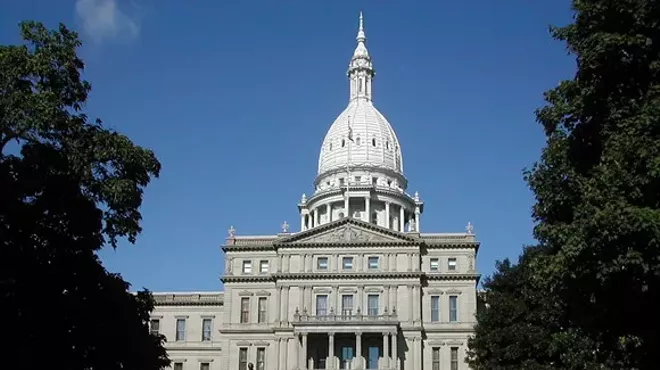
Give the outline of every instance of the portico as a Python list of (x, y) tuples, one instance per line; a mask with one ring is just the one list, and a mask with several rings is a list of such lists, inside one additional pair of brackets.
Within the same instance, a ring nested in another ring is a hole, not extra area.
[(371, 369), (388, 370), (397, 368), (398, 356), (397, 345), (398, 332), (394, 329), (379, 331), (385, 328), (362, 328), (358, 329), (349, 327), (334, 327), (328, 331), (328, 327), (296, 331), (299, 338), (299, 369), (303, 370), (322, 369)]

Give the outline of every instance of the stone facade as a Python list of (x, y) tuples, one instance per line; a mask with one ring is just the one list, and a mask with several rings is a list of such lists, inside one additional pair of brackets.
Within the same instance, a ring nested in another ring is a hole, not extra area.
[[(408, 195), (400, 144), (390, 124), (371, 102), (373, 67), (366, 46), (361, 15), (357, 45), (349, 66), (350, 98), (348, 108), (335, 120), (327, 134), (320, 154), (314, 194), (308, 199), (304, 194), (298, 205), (301, 225), (299, 232), (291, 232), (285, 222), (279, 235), (240, 236), (232, 226), (224, 245), (225, 265), (222, 277), (224, 292), (196, 293), (154, 293), (157, 303), (152, 319), (151, 330), (165, 334), (168, 340), (166, 345), (175, 370), (248, 370), (250, 363), (258, 370), (345, 369), (418, 370), (467, 370), (465, 359), (468, 339), (475, 324), (477, 285), (480, 276), (475, 270), (475, 261), (479, 245), (470, 223), (461, 233), (422, 233), (420, 225), (424, 204), (418, 193)], [(352, 145), (358, 155), (352, 156)]]

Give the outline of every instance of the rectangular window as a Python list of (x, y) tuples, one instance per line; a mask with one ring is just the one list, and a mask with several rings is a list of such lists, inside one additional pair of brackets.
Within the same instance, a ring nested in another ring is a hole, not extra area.
[(431, 258), (430, 261), (430, 271), (435, 272), (437, 272), (439, 269), (439, 259), (437, 258)]
[(268, 273), (269, 271), (269, 261), (267, 260), (263, 260), (261, 261), (260, 262), (260, 273)]
[(353, 269), (353, 257), (343, 257), (342, 261), (343, 269), (345, 270), (349, 270)]
[(266, 297), (259, 297), (258, 302), (258, 323), (264, 323), (266, 322), (267, 304), (266, 306), (267, 301)]
[(249, 320), (249, 298), (245, 297), (241, 298), (241, 310), (240, 323), (247, 323)]
[(342, 295), (342, 315), (347, 316), (348, 316), (352, 315), (353, 309), (353, 295)]
[(239, 348), (239, 365), (238, 370), (248, 370), (247, 363), (248, 365), (248, 349), (246, 348)]
[(450, 366), (450, 370), (458, 370), (458, 347), (451, 347)]
[(440, 370), (440, 348), (434, 347), (436, 348), (432, 348), (432, 370)]
[(257, 352), (256, 367), (257, 370), (265, 370), (265, 348), (261, 347), (257, 348)]
[(450, 296), (449, 299), (449, 321), (452, 322), (456, 322), (457, 320), (457, 296)]
[(179, 362), (175, 362), (173, 366), (173, 370), (183, 370), (183, 363)]
[(373, 316), (377, 316), (379, 313), (379, 296), (377, 295), (370, 295), (372, 294), (368, 295), (368, 315)]
[(368, 267), (370, 270), (377, 269), (378, 269), (379, 259), (377, 256), (370, 256), (372, 257), (368, 257)]
[(251, 273), (252, 271), (252, 265), (250, 260), (244, 260), (242, 264), (242, 272), (245, 273)]
[(159, 323), (160, 323), (159, 319), (152, 319), (150, 322), (150, 333), (153, 335), (159, 335)]
[(186, 320), (184, 319), (177, 319), (176, 322), (176, 335), (175, 337), (176, 341), (183, 341), (185, 340)]
[(455, 271), (457, 266), (457, 259), (455, 258), (449, 258), (448, 261), (448, 270), (451, 271)]
[(211, 341), (212, 329), (212, 321), (210, 318), (206, 318), (202, 320), (202, 341)]
[(323, 316), (327, 315), (327, 295), (317, 295), (316, 298), (316, 315), (319, 316)]
[(326, 257), (318, 257), (317, 260), (317, 269), (320, 270), (327, 270), (328, 268), (328, 258)]
[(438, 322), (439, 320), (439, 296), (432, 296), (431, 299), (431, 321), (434, 322)]
[(206, 362), (202, 362), (201, 364), (200, 362), (200, 370), (210, 370), (210, 364)]

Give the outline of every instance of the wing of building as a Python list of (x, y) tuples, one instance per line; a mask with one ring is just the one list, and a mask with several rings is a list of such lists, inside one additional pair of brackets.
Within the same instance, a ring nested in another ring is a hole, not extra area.
[(475, 325), (476, 287), (480, 276), (475, 270), (475, 260), (479, 245), (470, 223), (464, 233), (421, 233), (421, 218), (425, 205), (418, 193), (411, 195), (406, 192), (408, 183), (403, 171), (402, 149), (392, 126), (373, 104), (372, 83), (375, 73), (367, 47), (362, 15), (360, 14), (357, 44), (347, 72), (350, 92), (347, 106), (330, 127), (322, 145), (313, 194), (300, 200), (300, 232), (291, 232), (285, 223), (280, 234), (263, 236), (242, 236), (232, 227), (222, 248), (225, 254), (224, 292), (200, 293), (154, 293), (157, 302), (150, 329), (166, 335), (168, 351), (175, 370), (247, 370), (254, 366), (258, 370), (334, 369), (468, 370), (465, 360), (468, 339)]

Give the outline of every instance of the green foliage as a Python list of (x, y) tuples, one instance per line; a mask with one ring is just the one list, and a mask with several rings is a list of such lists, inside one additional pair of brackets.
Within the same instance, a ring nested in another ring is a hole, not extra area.
[(107, 243), (114, 247), (121, 236), (133, 241), (140, 231), (139, 221), (143, 187), (159, 172), (160, 165), (152, 153), (131, 143), (128, 138), (103, 127), (100, 122), (90, 123), (81, 111), (90, 89), (90, 84), (81, 79), (83, 64), (75, 53), (80, 44), (76, 34), (62, 25), (57, 31), (49, 31), (40, 23), (26, 22), (21, 25), (23, 38), (28, 44), (19, 46), (0, 46), (0, 224), (0, 305), (9, 342), (2, 349), (21, 361), (23, 368), (109, 369), (157, 370), (169, 366), (169, 361), (162, 345), (164, 338), (151, 335), (148, 330), (149, 313), (153, 308), (153, 299), (148, 291), (132, 294), (128, 292), (129, 285), (119, 275), (106, 272), (95, 253)]
[[(521, 263), (531, 269), (533, 277), (548, 293), (547, 299), (558, 303), (560, 322), (545, 326), (553, 334), (549, 347), (562, 348), (561, 363), (555, 363), (556, 368), (655, 369), (660, 361), (658, 334), (660, 302), (660, 3), (652, 0), (574, 0), (575, 18), (573, 23), (565, 27), (550, 29), (554, 37), (565, 42), (570, 53), (576, 57), (578, 68), (574, 79), (563, 82), (545, 94), (547, 105), (536, 112), (547, 136), (547, 144), (539, 161), (525, 176), (537, 199), (532, 214), (537, 223), (534, 232), (543, 252)], [(478, 361), (500, 361), (491, 354), (501, 350), (501, 345), (476, 339), (473, 350)], [(504, 296), (501, 289), (487, 288), (495, 296)], [(501, 270), (492, 280), (506, 279)], [(515, 289), (521, 289), (529, 283), (523, 279)], [(527, 345), (516, 339), (515, 346)], [(532, 354), (537, 361), (544, 357)]]

